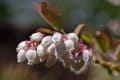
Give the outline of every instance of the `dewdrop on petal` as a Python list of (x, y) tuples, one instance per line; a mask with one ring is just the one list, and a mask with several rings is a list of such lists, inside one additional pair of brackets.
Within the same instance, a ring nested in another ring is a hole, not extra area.
[(52, 37), (52, 41), (56, 43), (56, 42), (60, 42), (62, 39), (62, 34), (61, 34), (57, 32), (55, 33), (54, 33)]
[(33, 33), (30, 37), (30, 39), (35, 41), (39, 41), (43, 38), (43, 34), (39, 32), (35, 33)]
[(18, 52), (26, 46), (26, 41), (23, 41), (19, 43), (16, 49), (17, 51)]
[(26, 60), (25, 53), (25, 49), (24, 51), (23, 49), (19, 51), (17, 55), (17, 62), (20, 63)]
[(73, 51), (75, 49), (74, 44), (75, 43), (71, 40), (66, 40), (64, 41), (67, 51)]
[(53, 37), (51, 36), (47, 36), (43, 38), (41, 42), (41, 43), (44, 47), (48, 47), (52, 42), (51, 38)]
[(28, 61), (28, 63), (26, 64), (30, 65), (34, 64), (34, 62), (36, 58), (36, 50), (31, 49), (27, 51), (26, 54), (26, 58)]

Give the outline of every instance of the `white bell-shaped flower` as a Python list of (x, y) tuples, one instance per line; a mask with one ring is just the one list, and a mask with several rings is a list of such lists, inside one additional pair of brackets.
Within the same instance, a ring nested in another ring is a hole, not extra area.
[(17, 57), (17, 62), (20, 63), (26, 60), (25, 54), (25, 50), (22, 49), (18, 52)]
[(47, 36), (43, 38), (41, 42), (41, 43), (44, 47), (48, 47), (52, 42), (51, 38), (53, 38), (51, 36)]
[(55, 43), (52, 43), (47, 49), (48, 56), (49, 55), (55, 55), (57, 58), (56, 49)]
[(67, 38), (72, 40), (76, 42), (77, 41), (78, 43), (79, 39), (76, 33), (69, 33), (68, 35), (67, 33)]
[(86, 62), (91, 62), (92, 58), (92, 54), (89, 50), (85, 49), (84, 51), (83, 49), (83, 60)]
[(17, 51), (18, 52), (26, 46), (26, 41), (23, 41), (19, 43), (16, 49)]
[(52, 41), (56, 43), (56, 42), (60, 42), (62, 39), (62, 34), (61, 34), (57, 32), (55, 33), (54, 33), (52, 37)]
[(67, 51), (73, 51), (75, 49), (74, 44), (75, 43), (71, 40), (66, 40), (64, 41)]
[(37, 50), (37, 54), (40, 58), (41, 57), (45, 55), (45, 51), (43, 46), (40, 44), (41, 45), (38, 45)]
[(46, 52), (44, 47), (42, 46), (44, 45), (39, 44), (37, 48), (37, 56), (39, 57), (39, 61), (42, 62), (45, 60), (46, 56)]
[(28, 63), (26, 64), (32, 65), (34, 62), (36, 58), (36, 50), (31, 49), (26, 52), (26, 57), (28, 61)]
[(43, 34), (39, 32), (35, 33), (33, 33), (30, 37), (30, 39), (35, 41), (39, 41), (43, 38)]

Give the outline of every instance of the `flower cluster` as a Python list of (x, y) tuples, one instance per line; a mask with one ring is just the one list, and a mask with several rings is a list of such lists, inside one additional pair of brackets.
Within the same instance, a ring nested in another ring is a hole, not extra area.
[(84, 44), (83, 40), (78, 38), (78, 36), (74, 33), (62, 34), (58, 32), (56, 32), (52, 35), (46, 35), (42, 33), (38, 32), (37, 33), (33, 33), (30, 37), (30, 40), (24, 41), (23, 41), (20, 43), (18, 45), (16, 49), (18, 53), (17, 56), (17, 62), (21, 63), (22, 62), (26, 60), (27, 60), (27, 64), (31, 65), (40, 62), (45, 62), (50, 65), (52, 65), (56, 63), (56, 61), (57, 61), (63, 64), (64, 67), (66, 67), (70, 68), (70, 70), (78, 74), (85, 69), (86, 69), (87, 65), (92, 61), (92, 54), (89, 49), (87, 45)]

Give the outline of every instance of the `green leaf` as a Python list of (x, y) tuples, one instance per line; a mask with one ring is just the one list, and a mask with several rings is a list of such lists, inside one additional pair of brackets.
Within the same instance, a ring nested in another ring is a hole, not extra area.
[(85, 40), (88, 44), (93, 45), (94, 43), (94, 42), (93, 38), (92, 33), (88, 32), (83, 32), (81, 36), (83, 40)]
[(106, 33), (98, 31), (97, 32), (95, 38), (96, 38), (95, 47), (105, 53), (110, 49), (110, 42), (109, 37)]
[(47, 24), (49, 24), (56, 30), (63, 32), (63, 28), (62, 25), (63, 27), (63, 22), (64, 22), (59, 9), (58, 8), (58, 7), (51, 3), (47, 2), (42, 2), (40, 3), (35, 3), (34, 6), (35, 10), (39, 13), (40, 13), (41, 17), (46, 21), (49, 23)]

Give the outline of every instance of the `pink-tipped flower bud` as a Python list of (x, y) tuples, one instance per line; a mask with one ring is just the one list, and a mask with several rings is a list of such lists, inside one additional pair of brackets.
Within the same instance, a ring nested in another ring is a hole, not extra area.
[(26, 60), (25, 53), (25, 49), (24, 51), (23, 49), (19, 51), (17, 55), (17, 62), (20, 63)]
[(41, 43), (44, 47), (48, 47), (52, 42), (51, 38), (53, 38), (51, 36), (47, 36), (43, 38)]
[(61, 34), (57, 32), (55, 33), (54, 33), (52, 37), (52, 41), (56, 43), (56, 42), (60, 42), (62, 39), (62, 34)]
[(36, 50), (32, 49), (28, 50), (26, 53), (26, 57), (28, 61), (28, 63), (26, 64), (32, 65), (34, 62), (36, 58)]
[(31, 40), (35, 41), (39, 41), (43, 38), (43, 34), (39, 32), (35, 33), (33, 33), (30, 37)]

